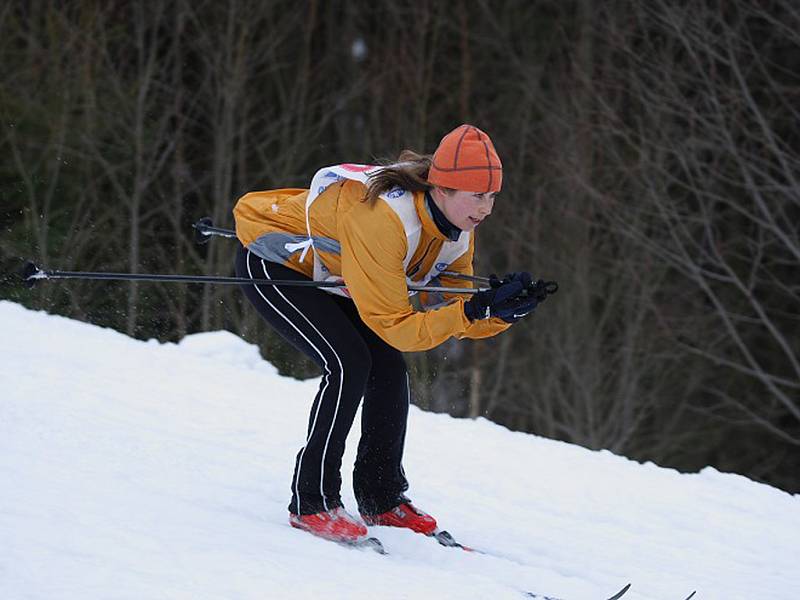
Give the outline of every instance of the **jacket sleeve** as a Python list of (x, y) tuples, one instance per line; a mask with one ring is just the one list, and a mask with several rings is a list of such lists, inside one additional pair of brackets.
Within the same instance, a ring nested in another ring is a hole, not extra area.
[[(458, 338), (478, 339), (491, 337), (509, 328), (512, 325), (498, 318), (490, 318), (471, 322), (463, 333), (457, 334)], [(474, 275), (473, 264), (475, 237), (474, 230), (470, 237), (470, 243), (468, 251), (449, 265), (448, 271), (470, 276)], [(441, 285), (445, 287), (474, 287), (472, 281), (440, 275)], [(451, 299), (458, 296), (445, 294), (445, 299)], [(464, 300), (468, 300), (469, 296), (461, 296)]]
[(402, 351), (419, 351), (433, 348), (451, 337), (463, 334), (471, 326), (463, 311), (463, 300), (457, 299), (453, 303), (428, 312), (415, 311), (409, 300), (403, 261), (407, 250), (406, 236), (401, 222), (392, 210), (379, 201), (374, 207), (364, 202), (355, 203), (349, 211), (339, 215), (338, 224), (342, 263), (342, 275), (362, 319), (375, 333), (390, 345)]

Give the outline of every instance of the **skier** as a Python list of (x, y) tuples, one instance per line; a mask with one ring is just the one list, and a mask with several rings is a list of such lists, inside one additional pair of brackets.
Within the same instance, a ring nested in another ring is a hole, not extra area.
[[(348, 542), (365, 538), (367, 530), (364, 524), (403, 527), (431, 536), (437, 528), (435, 519), (414, 506), (405, 493), (409, 486), (402, 465), (410, 392), (403, 352), (428, 350), (452, 337), (477, 339), (496, 335), (536, 308), (537, 300), (523, 292), (532, 285), (529, 273), (514, 273), (493, 282), (491, 289), (473, 294), (424, 299), (430, 305), (420, 311), (411, 306), (407, 285), (436, 284), (455, 288), (471, 286), (468, 280), (454, 278), (446, 273), (473, 274), (474, 229), (491, 214), (502, 180), (502, 164), (487, 133), (466, 123), (445, 135), (432, 157), (405, 150), (395, 163), (382, 166), (344, 164), (320, 169), (307, 189), (280, 189), (246, 193), (233, 209), (240, 246), (235, 262), (238, 277), (345, 282), (346, 288), (242, 286), (243, 292), (263, 318), (283, 337), (320, 366), (324, 373), (310, 412), (306, 441), (296, 457), (289, 514), (290, 525), (329, 539)], [(353, 476), (354, 491), (363, 523), (345, 511), (340, 496), (340, 468), (346, 439), (362, 397), (362, 429)]]

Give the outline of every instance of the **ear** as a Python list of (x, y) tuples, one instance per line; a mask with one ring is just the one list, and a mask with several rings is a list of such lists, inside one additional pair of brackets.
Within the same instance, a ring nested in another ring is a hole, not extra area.
[(438, 186), (434, 186), (431, 190), (431, 195), (436, 201), (439, 206), (443, 203), (446, 196), (444, 189)]

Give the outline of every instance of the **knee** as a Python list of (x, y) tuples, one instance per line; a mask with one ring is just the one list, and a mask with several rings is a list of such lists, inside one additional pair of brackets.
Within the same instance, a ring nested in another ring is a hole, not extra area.
[(354, 344), (349, 345), (345, 350), (336, 352), (336, 357), (335, 364), (329, 364), (332, 370), (341, 376), (342, 380), (346, 386), (362, 391), (366, 385), (370, 373), (372, 368), (372, 358), (365, 344)]
[(372, 376), (387, 380), (396, 381), (405, 380), (407, 373), (407, 368), (405, 360), (402, 353), (398, 351), (392, 352), (384, 352), (372, 356)]

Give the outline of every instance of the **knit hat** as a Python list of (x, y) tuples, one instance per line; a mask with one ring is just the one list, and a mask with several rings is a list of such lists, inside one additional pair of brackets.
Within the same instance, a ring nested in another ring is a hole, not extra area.
[(430, 184), (457, 190), (483, 193), (500, 191), (502, 183), (502, 164), (491, 140), (485, 132), (471, 125), (463, 124), (444, 136), (433, 156), (432, 165), (427, 179)]

